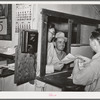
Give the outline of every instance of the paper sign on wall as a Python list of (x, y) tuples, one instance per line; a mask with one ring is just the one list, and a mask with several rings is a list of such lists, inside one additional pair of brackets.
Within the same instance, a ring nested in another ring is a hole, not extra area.
[(19, 33), (24, 29), (32, 29), (32, 25), (34, 24), (32, 24), (34, 17), (33, 18), (34, 14), (34, 5), (32, 4), (16, 4), (16, 18), (15, 29), (15, 33)]
[(0, 19), (0, 35), (7, 35), (7, 19)]

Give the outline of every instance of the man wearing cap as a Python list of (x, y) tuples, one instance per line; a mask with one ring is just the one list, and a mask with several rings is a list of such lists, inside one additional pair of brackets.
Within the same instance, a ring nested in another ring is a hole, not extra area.
[(54, 40), (54, 49), (50, 49), (50, 47), (48, 51), (47, 60), (46, 73), (50, 73), (55, 71), (53, 70), (58, 70), (59, 71), (63, 68), (63, 64), (62, 63), (58, 63), (66, 56), (66, 53), (63, 51), (65, 47), (65, 42), (67, 42), (67, 38), (66, 38), (64, 33), (62, 32), (57, 32)]

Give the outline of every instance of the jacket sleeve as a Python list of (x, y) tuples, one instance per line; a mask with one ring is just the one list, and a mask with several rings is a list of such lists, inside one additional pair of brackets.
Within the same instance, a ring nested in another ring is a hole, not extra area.
[[(90, 63), (86, 65), (84, 69), (80, 70), (78, 70), (76, 74), (75, 72), (73, 75), (73, 83), (75, 84), (84, 85), (88, 85), (92, 83), (93, 83), (93, 81), (97, 79), (97, 76), (98, 70), (97, 70), (99, 66), (99, 63), (94, 61), (91, 61)], [(74, 69), (79, 65), (77, 64), (75, 65), (78, 65), (74, 67)], [(96, 66), (96, 67), (95, 68), (95, 66)]]

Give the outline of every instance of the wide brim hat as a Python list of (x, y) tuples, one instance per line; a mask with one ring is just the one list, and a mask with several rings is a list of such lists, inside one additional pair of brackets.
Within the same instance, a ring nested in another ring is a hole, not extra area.
[(62, 32), (57, 32), (55, 38), (62, 38), (66, 41), (64, 42), (67, 42), (67, 37), (64, 36), (66, 35)]

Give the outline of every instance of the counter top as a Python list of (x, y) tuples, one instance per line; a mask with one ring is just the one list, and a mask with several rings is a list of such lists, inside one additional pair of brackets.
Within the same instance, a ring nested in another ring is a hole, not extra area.
[(52, 85), (60, 88), (64, 91), (83, 91), (83, 86), (73, 84), (73, 83), (72, 79), (67, 78), (72, 75), (70, 74), (73, 72), (69, 71), (70, 72), (63, 71), (65, 72), (58, 73), (54, 74), (56, 73), (50, 75), (46, 75), (43, 77), (37, 77), (38, 80), (45, 82)]

